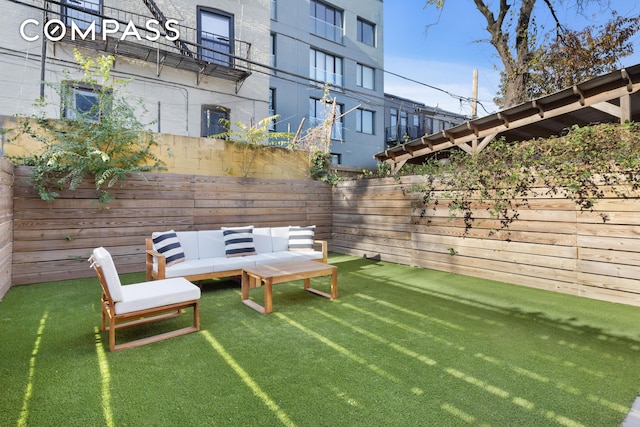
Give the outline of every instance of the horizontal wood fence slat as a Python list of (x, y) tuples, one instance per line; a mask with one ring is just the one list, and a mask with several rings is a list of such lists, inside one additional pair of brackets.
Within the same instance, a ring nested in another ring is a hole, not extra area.
[(337, 183), (333, 191), (334, 200), (332, 249), (337, 252), (496, 280), (563, 293), (640, 306), (640, 199), (620, 197), (608, 187), (601, 188), (605, 197), (597, 201), (592, 211), (581, 211), (575, 202), (542, 188), (535, 189), (527, 200), (514, 200), (519, 218), (506, 229), (501, 229), (500, 221), (491, 217), (486, 201), (475, 200), (472, 204), (475, 221), (470, 229), (465, 229), (464, 218), (451, 217), (447, 200), (440, 200), (436, 207), (415, 190), (425, 179), (419, 175), (399, 178), (372, 179)]
[(11, 276), (15, 285), (94, 276), (87, 260), (94, 246), (104, 246), (111, 252), (120, 273), (144, 271), (145, 238), (150, 237), (152, 232), (173, 229), (177, 231), (218, 229), (222, 226), (252, 225), (258, 226), (317, 225), (316, 238), (328, 240), (331, 236), (331, 188), (329, 184), (308, 180), (284, 180), (260, 178), (214, 177), (178, 174), (147, 174), (130, 176), (122, 185), (118, 184), (109, 190), (116, 199), (106, 204), (96, 203), (98, 194), (91, 180), (86, 180), (77, 191), (62, 191), (59, 199), (52, 203), (43, 202), (31, 186), (28, 167), (16, 167), (13, 206), (13, 255)]

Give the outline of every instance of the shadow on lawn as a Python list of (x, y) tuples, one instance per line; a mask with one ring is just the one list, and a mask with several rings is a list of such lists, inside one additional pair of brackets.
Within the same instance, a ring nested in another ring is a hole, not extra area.
[[(460, 305), (462, 310), (467, 310), (471, 307), (484, 310), (530, 323), (543, 324), (570, 332), (597, 336), (599, 340), (611, 343), (621, 343), (636, 351), (640, 350), (640, 310), (636, 307), (612, 303), (522, 286), (504, 283), (439, 271), (393, 264), (369, 258), (340, 257), (329, 262), (338, 266), (341, 282), (341, 296), (349, 292), (348, 279), (350, 275), (364, 278), (370, 286), (391, 286)], [(604, 306), (618, 313), (613, 319), (605, 310), (599, 315)]]

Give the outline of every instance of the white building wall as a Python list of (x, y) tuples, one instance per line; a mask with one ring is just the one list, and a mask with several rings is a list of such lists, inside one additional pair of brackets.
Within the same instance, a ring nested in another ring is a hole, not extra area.
[[(132, 99), (142, 99), (146, 111), (140, 110), (142, 121), (155, 122), (149, 125), (149, 130), (181, 135), (200, 136), (202, 105), (220, 105), (230, 109), (232, 122), (239, 121), (245, 123), (262, 119), (268, 115), (268, 75), (254, 71), (240, 86), (232, 81), (210, 76), (199, 76), (195, 72), (163, 66), (158, 76), (157, 64), (116, 55), (116, 63), (112, 73), (115, 78), (133, 79), (124, 89)], [(20, 24), (29, 18), (43, 21), (43, 12), (28, 5), (43, 7), (43, 1), (31, 0), (22, 0), (23, 4), (5, 3), (0, 18), (0, 84), (0, 115), (30, 115), (37, 112), (32, 103), (40, 96), (42, 36), (38, 41), (25, 41), (20, 34)], [(269, 63), (269, 14), (270, 0), (219, 0), (215, 2), (201, 2), (190, 0), (156, 0), (157, 4), (167, 17), (176, 19), (183, 25), (197, 28), (197, 6), (201, 5), (233, 14), (235, 38), (251, 43), (251, 60), (260, 63)], [(55, 43), (47, 42), (45, 66), (45, 81), (55, 83), (81, 76), (73, 60), (73, 45), (61, 42)], [(143, 3), (121, 0), (104, 0), (103, 5), (152, 16)], [(45, 96), (55, 104), (47, 109), (47, 117), (59, 117), (60, 113), (55, 91), (50, 87), (45, 87)], [(105, 52), (81, 48), (83, 55), (97, 56)]]

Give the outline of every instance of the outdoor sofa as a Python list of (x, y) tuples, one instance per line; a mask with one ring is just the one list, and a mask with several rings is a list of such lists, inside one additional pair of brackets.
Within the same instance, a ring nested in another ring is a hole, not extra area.
[(261, 265), (308, 260), (327, 262), (327, 241), (315, 240), (315, 226), (301, 227), (297, 226), (285, 227), (261, 227), (246, 226), (242, 227), (223, 227), (218, 230), (184, 231), (169, 231), (153, 233), (151, 238), (146, 239), (146, 280), (184, 277), (191, 282), (223, 277), (241, 276), (244, 268)]

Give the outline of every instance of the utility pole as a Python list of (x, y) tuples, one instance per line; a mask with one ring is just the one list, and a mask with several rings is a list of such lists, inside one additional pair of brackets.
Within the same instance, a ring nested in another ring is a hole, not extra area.
[(473, 119), (477, 118), (477, 108), (478, 86), (478, 70), (474, 68), (473, 72), (473, 76), (472, 97), (472, 101), (471, 118)]

